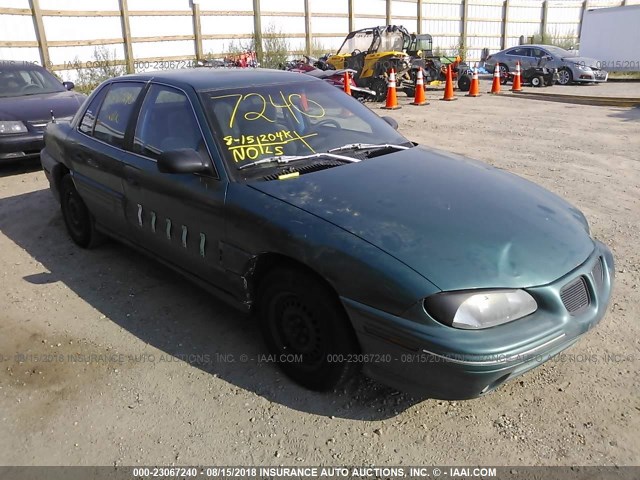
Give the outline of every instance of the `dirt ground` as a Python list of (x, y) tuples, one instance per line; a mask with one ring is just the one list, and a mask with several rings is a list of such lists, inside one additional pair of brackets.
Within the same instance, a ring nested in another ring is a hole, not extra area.
[(640, 109), (583, 106), (487, 95), (445, 103), (432, 97), (430, 106), (415, 107), (401, 94), (402, 109), (388, 113), (400, 122), (400, 131), (417, 142), (474, 157), (518, 174), (560, 194), (585, 212), (595, 237), (612, 247), (616, 260), (616, 285), (609, 312), (601, 324), (565, 353), (565, 357), (551, 361), (482, 398), (463, 402), (416, 400), (362, 378), (335, 394), (315, 394), (298, 387), (257, 356), (265, 351), (255, 324), (159, 265), (113, 242), (93, 251), (78, 250), (68, 239), (59, 210), (47, 189), (45, 175), (34, 166), (0, 167), (0, 434), (0, 465), (134, 465), (138, 464), (297, 465), (636, 465), (640, 463), (640, 322)]

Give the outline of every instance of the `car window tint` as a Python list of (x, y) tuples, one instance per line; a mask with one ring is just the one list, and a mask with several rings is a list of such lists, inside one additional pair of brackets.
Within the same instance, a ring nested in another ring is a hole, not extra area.
[(152, 85), (143, 102), (136, 127), (132, 149), (136, 153), (156, 159), (162, 152), (167, 151), (187, 148), (203, 152), (205, 147), (199, 127), (189, 100), (184, 93), (166, 86)]
[(90, 103), (85, 112), (80, 123), (79, 128), (80, 131), (89, 135), (92, 135), (96, 120), (97, 112), (104, 97), (109, 89), (108, 86), (99, 91)]
[(123, 147), (125, 133), (127, 125), (139, 94), (143, 87), (142, 84), (128, 83), (114, 83), (110, 88), (106, 96), (98, 114), (94, 130), (94, 137), (118, 147)]
[(507, 55), (520, 56), (527, 56), (527, 51), (528, 49), (519, 47), (521, 48), (515, 48), (511, 50), (506, 52)]
[(545, 55), (546, 55), (546, 52), (545, 52), (539, 48), (533, 48), (531, 49), (533, 53), (532, 56), (539, 58), (540, 58)]

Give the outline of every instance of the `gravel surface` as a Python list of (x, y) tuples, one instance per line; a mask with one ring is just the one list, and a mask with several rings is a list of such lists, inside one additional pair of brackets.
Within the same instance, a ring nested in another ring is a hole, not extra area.
[(61, 216), (42, 172), (30, 167), (0, 167), (0, 432), (0, 464), (29, 465), (243, 464), (294, 465), (440, 464), (553, 465), (630, 465), (639, 463), (640, 427), (639, 375), (640, 343), (639, 311), (640, 299), (640, 110), (569, 105), (487, 95), (443, 103), (430, 94), (431, 105), (416, 108), (401, 94), (402, 109), (387, 113), (399, 120), (401, 133), (418, 142), (480, 159), (521, 175), (563, 196), (585, 212), (595, 237), (612, 247), (616, 260), (616, 285), (609, 312), (599, 326), (561, 356), (510, 382), (484, 398), (461, 402), (415, 399), (361, 378), (335, 394), (316, 394), (297, 387), (259, 356), (265, 351), (254, 322), (223, 305), (163, 267), (112, 241), (91, 252), (76, 248), (67, 237)]

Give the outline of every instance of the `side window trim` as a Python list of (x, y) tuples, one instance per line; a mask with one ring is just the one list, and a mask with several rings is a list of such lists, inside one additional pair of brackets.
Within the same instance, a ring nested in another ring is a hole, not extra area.
[(152, 82), (146, 81), (137, 99), (125, 131), (123, 142), (123, 151), (132, 152), (132, 147), (134, 139), (135, 131), (141, 109), (150, 87), (151, 83)]

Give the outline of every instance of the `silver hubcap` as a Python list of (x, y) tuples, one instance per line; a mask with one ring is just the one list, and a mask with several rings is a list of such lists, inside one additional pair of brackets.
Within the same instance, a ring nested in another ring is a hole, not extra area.
[(566, 70), (562, 70), (564, 71), (559, 72), (559, 83), (563, 85), (566, 85), (568, 82), (569, 84), (569, 72), (566, 71)]

